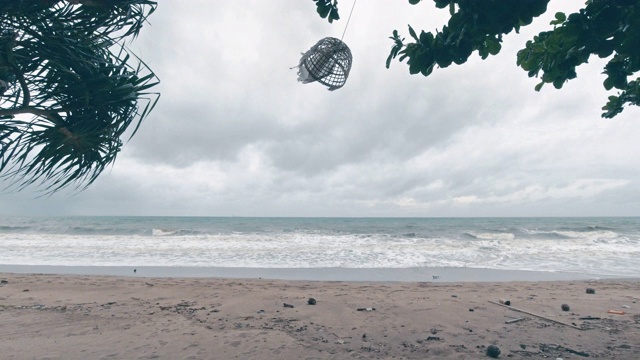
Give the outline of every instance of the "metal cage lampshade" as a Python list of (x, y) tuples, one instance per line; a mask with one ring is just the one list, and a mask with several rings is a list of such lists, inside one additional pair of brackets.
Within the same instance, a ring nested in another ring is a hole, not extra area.
[(304, 54), (300, 60), (298, 68), (298, 81), (304, 83), (308, 83), (316, 81), (328, 87), (328, 90), (332, 91), (344, 86), (349, 75), (352, 63), (352, 55), (348, 46), (339, 39), (331, 37), (327, 37), (322, 39)]

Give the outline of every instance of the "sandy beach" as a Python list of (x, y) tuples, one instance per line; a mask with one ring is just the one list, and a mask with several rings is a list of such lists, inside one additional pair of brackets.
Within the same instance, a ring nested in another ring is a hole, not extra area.
[[(640, 352), (640, 280), (433, 283), (429, 282), (359, 282), (200, 278), (169, 278), (26, 274), (2, 273), (0, 277), (0, 346), (2, 359), (488, 359), (487, 348), (493, 344), (501, 350), (498, 358), (523, 359), (638, 359)], [(511, 308), (500, 305), (500, 300), (510, 300)], [(570, 306), (568, 312), (561, 309), (562, 303)]]

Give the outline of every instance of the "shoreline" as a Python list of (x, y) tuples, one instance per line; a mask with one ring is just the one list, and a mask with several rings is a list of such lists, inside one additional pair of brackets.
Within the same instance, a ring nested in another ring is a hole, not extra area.
[[(1, 273), (0, 279), (0, 346), (6, 359), (44, 358), (51, 359), (256, 359), (381, 359), (487, 359), (486, 351), (492, 344), (501, 350), (500, 358), (522, 359), (565, 358), (637, 359), (640, 348), (640, 280), (590, 280), (515, 282), (361, 282), (220, 278), (148, 277)], [(497, 304), (501, 299), (510, 300), (513, 309)], [(523, 309), (546, 319), (512, 310)], [(570, 311), (562, 311), (562, 304), (570, 304)]]
[(448, 267), (418, 268), (263, 268), (194, 267), (137, 266), (67, 266), (45, 265), (10, 265), (0, 264), (0, 273), (70, 275), (97, 275), (135, 277), (174, 278), (207, 278), (254, 279), (319, 281), (414, 282), (428, 282), (441, 283), (464, 282), (563, 281), (616, 279), (625, 280), (632, 280), (640, 278), (636, 277), (581, 273), (535, 271), (523, 270), (503, 270), (480, 268), (452, 268)]

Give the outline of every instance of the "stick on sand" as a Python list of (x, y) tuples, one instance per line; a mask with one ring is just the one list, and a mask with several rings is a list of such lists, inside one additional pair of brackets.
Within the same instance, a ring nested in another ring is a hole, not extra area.
[(540, 315), (527, 311), (523, 310), (510, 306), (505, 305), (500, 303), (489, 300), (488, 300), (490, 303), (504, 307), (509, 309), (515, 311), (523, 313), (540, 318), (556, 323), (570, 327), (580, 330), (584, 330), (583, 329), (575, 325), (563, 322), (553, 319)]

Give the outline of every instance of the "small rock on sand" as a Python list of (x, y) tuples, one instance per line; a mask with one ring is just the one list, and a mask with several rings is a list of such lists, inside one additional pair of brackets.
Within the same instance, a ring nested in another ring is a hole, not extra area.
[(499, 348), (495, 345), (490, 345), (487, 347), (486, 354), (486, 355), (492, 358), (497, 358), (500, 354), (501, 352)]

